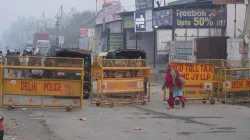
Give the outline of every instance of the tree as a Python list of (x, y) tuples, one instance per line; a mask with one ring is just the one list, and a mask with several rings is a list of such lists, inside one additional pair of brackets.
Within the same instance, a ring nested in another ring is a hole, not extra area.
[(16, 21), (12, 22), (12, 23), (9, 29), (5, 31), (4, 32), (2, 36), (3, 40), (6, 45), (18, 47), (23, 46), (25, 42), (29, 38), (30, 34), (36, 30), (36, 18), (32, 17), (24, 18), (26, 17), (18, 17)]
[[(95, 20), (94, 19), (96, 15), (96, 12), (90, 11), (85, 11), (81, 12), (77, 11), (76, 10), (75, 8), (71, 8), (71, 12), (68, 15), (68, 23), (64, 28), (63, 33), (66, 45), (67, 44), (78, 44), (78, 41), (80, 37), (80, 29), (84, 24), (85, 26), (83, 27), (89, 28), (93, 28), (95, 24)], [(88, 23), (90, 24), (87, 24)]]

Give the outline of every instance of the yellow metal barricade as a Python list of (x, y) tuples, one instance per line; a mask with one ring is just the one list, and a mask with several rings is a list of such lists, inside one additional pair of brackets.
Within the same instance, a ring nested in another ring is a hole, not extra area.
[(139, 103), (146, 104), (146, 101), (150, 102), (150, 96), (151, 70), (146, 60), (136, 59), (97, 59), (92, 66), (92, 82), (91, 103), (96, 105), (105, 104), (112, 106), (115, 104), (124, 104)]
[(1, 89), (2, 93), (1, 97), (2, 99), (1, 104), (4, 106), (8, 106), (10, 110), (17, 107), (28, 108), (64, 108), (68, 111), (74, 108), (82, 108), (83, 104), (83, 94), (84, 74), (83, 59), (62, 58), (44, 57), (26, 57), (9, 57), (5, 58), (5, 64), (1, 66), (1, 75), (2, 87)]
[(222, 91), (220, 95), (220, 96), (222, 99), (222, 103), (230, 102), (233, 104), (237, 102), (241, 102), (250, 101), (250, 94), (249, 96), (250, 88), (250, 60), (227, 60), (223, 61), (222, 60), (223, 69), (221, 73), (221, 74), (223, 78), (221, 84), (222, 82)]
[[(212, 104), (214, 104), (218, 93), (219, 93), (218, 84), (221, 78), (220, 75), (221, 65), (221, 61), (223, 60), (216, 59), (212, 60), (206, 59), (208, 60), (203, 59), (205, 60), (198, 60), (197, 59), (195, 63), (171, 63), (174, 70), (176, 70), (182, 73), (182, 77), (186, 80), (186, 82), (183, 89), (184, 93), (184, 95), (187, 99), (187, 101), (201, 101), (205, 104), (208, 100)], [(167, 100), (166, 93), (167, 93), (165, 88), (164, 93), (164, 95), (163, 100), (166, 101)]]

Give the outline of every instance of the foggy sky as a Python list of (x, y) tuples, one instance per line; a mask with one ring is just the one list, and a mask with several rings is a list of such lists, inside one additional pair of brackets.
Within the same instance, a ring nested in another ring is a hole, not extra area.
[[(65, 12), (68, 13), (72, 7), (75, 7), (78, 11), (89, 10), (95, 10), (96, 8), (96, 0), (0, 0), (0, 29), (0, 39), (1, 41), (1, 36), (4, 30), (8, 30), (10, 26), (11, 23), (16, 20), (18, 16), (23, 17), (21, 16), (28, 17), (33, 17), (40, 18), (42, 14), (43, 10), (45, 13), (45, 18), (52, 18), (56, 15), (61, 4), (62, 4)], [(166, 0), (166, 2), (174, 1), (176, 0)], [(99, 0), (97, 1), (101, 1), (103, 0)], [(162, 1), (164, 0), (159, 0)]]
[(0, 39), (3, 32), (3, 31), (8, 29), (10, 24), (17, 19), (18, 16), (23, 16), (28, 17), (32, 16), (38, 18), (40, 18), (42, 14), (42, 11), (46, 12), (45, 13), (45, 17), (48, 18), (52, 17), (52, 18), (56, 15), (61, 4), (63, 4), (63, 6), (64, 10), (67, 14), (73, 6), (74, 7), (79, 11), (88, 10), (95, 10), (95, 5), (96, 1), (94, 0), (0, 0), (0, 20), (1, 18), (0, 27)]

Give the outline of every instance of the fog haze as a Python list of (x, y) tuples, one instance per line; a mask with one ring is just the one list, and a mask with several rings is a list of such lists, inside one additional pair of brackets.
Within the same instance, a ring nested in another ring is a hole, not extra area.
[(0, 16), (1, 20), (0, 27), (0, 36), (3, 32), (3, 31), (8, 29), (10, 24), (17, 19), (18, 16), (33, 17), (39, 18), (42, 14), (42, 11), (45, 11), (45, 14), (46, 18), (53, 17), (56, 15), (61, 4), (63, 4), (63, 6), (65, 13), (69, 12), (72, 7), (75, 7), (78, 11), (89, 10), (95, 10), (95, 0), (0, 0)]

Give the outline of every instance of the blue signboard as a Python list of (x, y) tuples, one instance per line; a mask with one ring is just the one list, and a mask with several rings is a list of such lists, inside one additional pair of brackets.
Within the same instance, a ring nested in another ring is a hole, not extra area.
[(214, 8), (210, 9), (206, 8), (208, 9), (176, 9), (175, 14), (174, 12), (175, 22), (174, 26), (177, 28), (219, 28), (226, 27), (227, 21), (227, 14), (226, 9), (218, 9)]
[(135, 32), (145, 32), (146, 30), (146, 22), (145, 11), (136, 11), (135, 13), (134, 11), (134, 15), (135, 27)]
[(135, 0), (136, 10), (141, 10), (152, 9), (153, 7), (153, 0)]
[(153, 26), (157, 26), (161, 27), (166, 26), (172, 26), (172, 10), (170, 9), (163, 9), (165, 10), (153, 11), (152, 21), (153, 19)]

